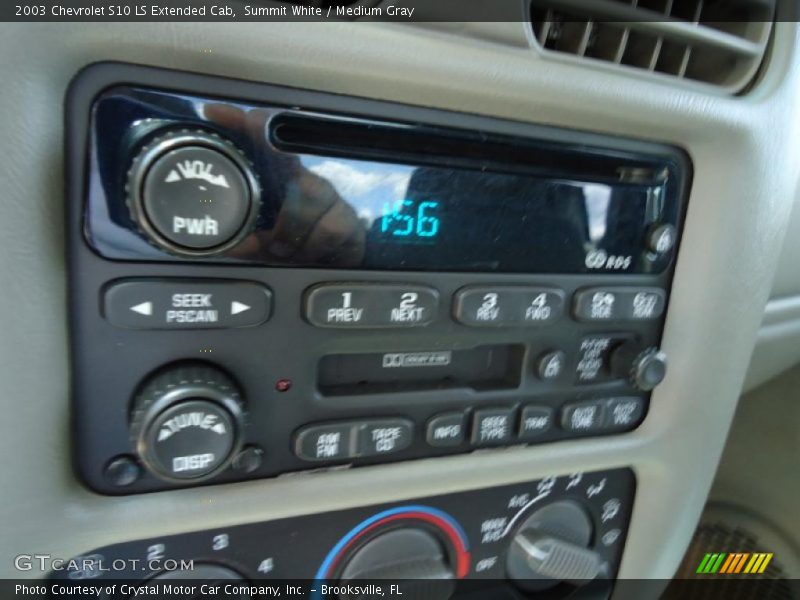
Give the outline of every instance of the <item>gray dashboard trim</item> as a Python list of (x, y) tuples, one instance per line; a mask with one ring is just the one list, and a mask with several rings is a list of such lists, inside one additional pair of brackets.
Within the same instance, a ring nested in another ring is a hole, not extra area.
[[(723, 98), (661, 83), (540, 59), (525, 50), (416, 28), (370, 23), (197, 23), (0, 25), (3, 87), (0, 97), (0, 167), (3, 252), (0, 256), (2, 334), (0, 338), (0, 452), (5, 457), (2, 471), (3, 501), (0, 511), (0, 575), (34, 577), (39, 573), (14, 571), (13, 557), (22, 552), (47, 552), (65, 557), (125, 539), (169, 534), (532, 479), (551, 474), (633, 465), (639, 486), (620, 576), (624, 578), (669, 578), (677, 567), (705, 502), (732, 419), (773, 278), (800, 173), (800, 115), (795, 107), (800, 88), (800, 31), (795, 23), (777, 23), (769, 68), (747, 97)], [(69, 463), (69, 360), (66, 325), (66, 270), (63, 235), (63, 99), (69, 81), (81, 67), (99, 60), (121, 60), (382, 99), (677, 144), (688, 149), (696, 169), (663, 346), (671, 358), (671, 373), (653, 396), (651, 414), (638, 431), (610, 439), (577, 441), (533, 448), (515, 448), (385, 466), (120, 498), (101, 497), (86, 490), (74, 478)]]

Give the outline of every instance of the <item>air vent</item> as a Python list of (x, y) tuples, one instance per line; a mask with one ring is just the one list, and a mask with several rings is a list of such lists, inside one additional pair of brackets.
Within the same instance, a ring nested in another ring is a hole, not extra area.
[(539, 46), (546, 51), (595, 60), (706, 83), (721, 87), (733, 94), (741, 92), (753, 79), (763, 58), (770, 35), (775, 13), (775, 0), (531, 0), (531, 17), (534, 36)]

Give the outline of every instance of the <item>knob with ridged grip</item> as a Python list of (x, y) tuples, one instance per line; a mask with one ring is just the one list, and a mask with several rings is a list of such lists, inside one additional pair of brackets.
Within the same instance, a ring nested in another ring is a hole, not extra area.
[(238, 244), (251, 230), (258, 212), (260, 188), (251, 164), (234, 144), (214, 133), (191, 129), (170, 129), (149, 140), (132, 160), (126, 183), (127, 203), (132, 218), (149, 241), (167, 252), (184, 257), (201, 257), (221, 254)]
[[(358, 582), (366, 582), (378, 580), (389, 580), (402, 583), (402, 596), (414, 600), (445, 600), (451, 596), (455, 589), (455, 573), (448, 561), (446, 550), (437, 536), (425, 529), (417, 527), (401, 527), (381, 533), (356, 551), (346, 562), (340, 576), (340, 584), (353, 584), (352, 589), (359, 590)], [(357, 590), (355, 594), (344, 593), (340, 596), (340, 600), (354, 600), (362, 598)]]
[(608, 568), (599, 554), (589, 547), (593, 534), (593, 524), (585, 509), (573, 500), (561, 500), (538, 509), (526, 519), (515, 532), (508, 550), (506, 565), (508, 576), (520, 588), (529, 592), (543, 591), (563, 583), (581, 586), (604, 574)]
[(651, 391), (661, 383), (666, 376), (667, 368), (667, 354), (656, 347), (645, 347), (635, 342), (631, 341), (623, 344), (615, 349), (611, 356), (611, 369), (616, 376), (628, 380), (630, 384), (639, 390), (646, 392)]
[(205, 363), (181, 363), (165, 368), (145, 380), (136, 395), (131, 416), (131, 438), (138, 455), (147, 469), (162, 480), (175, 483), (198, 482), (212, 478), (227, 468), (242, 445), (244, 407), (240, 392), (231, 377), (221, 370)]

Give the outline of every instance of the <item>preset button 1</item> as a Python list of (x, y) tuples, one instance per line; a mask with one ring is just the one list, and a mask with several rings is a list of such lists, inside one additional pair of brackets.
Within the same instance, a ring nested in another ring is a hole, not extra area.
[(155, 279), (129, 279), (112, 282), (104, 291), (103, 310), (105, 318), (115, 326), (136, 329), (205, 329), (255, 326), (267, 320), (270, 316), (272, 295), (269, 289), (259, 283), (228, 280)]
[(324, 284), (314, 287), (307, 292), (305, 302), (305, 314), (308, 321), (315, 326), (333, 328), (398, 328), (422, 326), (429, 324), (435, 317), (438, 309), (439, 295), (436, 289), (415, 285), (389, 284)]

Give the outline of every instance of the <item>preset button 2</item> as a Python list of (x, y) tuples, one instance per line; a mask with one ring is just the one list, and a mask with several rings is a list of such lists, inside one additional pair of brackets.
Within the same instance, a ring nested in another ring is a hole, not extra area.
[(315, 326), (333, 328), (397, 328), (423, 326), (433, 321), (438, 309), (439, 295), (436, 289), (414, 285), (389, 284), (322, 284), (311, 289), (306, 293), (305, 314), (308, 321)]
[(108, 321), (119, 327), (138, 329), (196, 329), (229, 328), (255, 326), (267, 320), (270, 316), (272, 295), (269, 289), (259, 283), (238, 281), (175, 279), (130, 279), (114, 282), (107, 287), (104, 293), (103, 312)]

